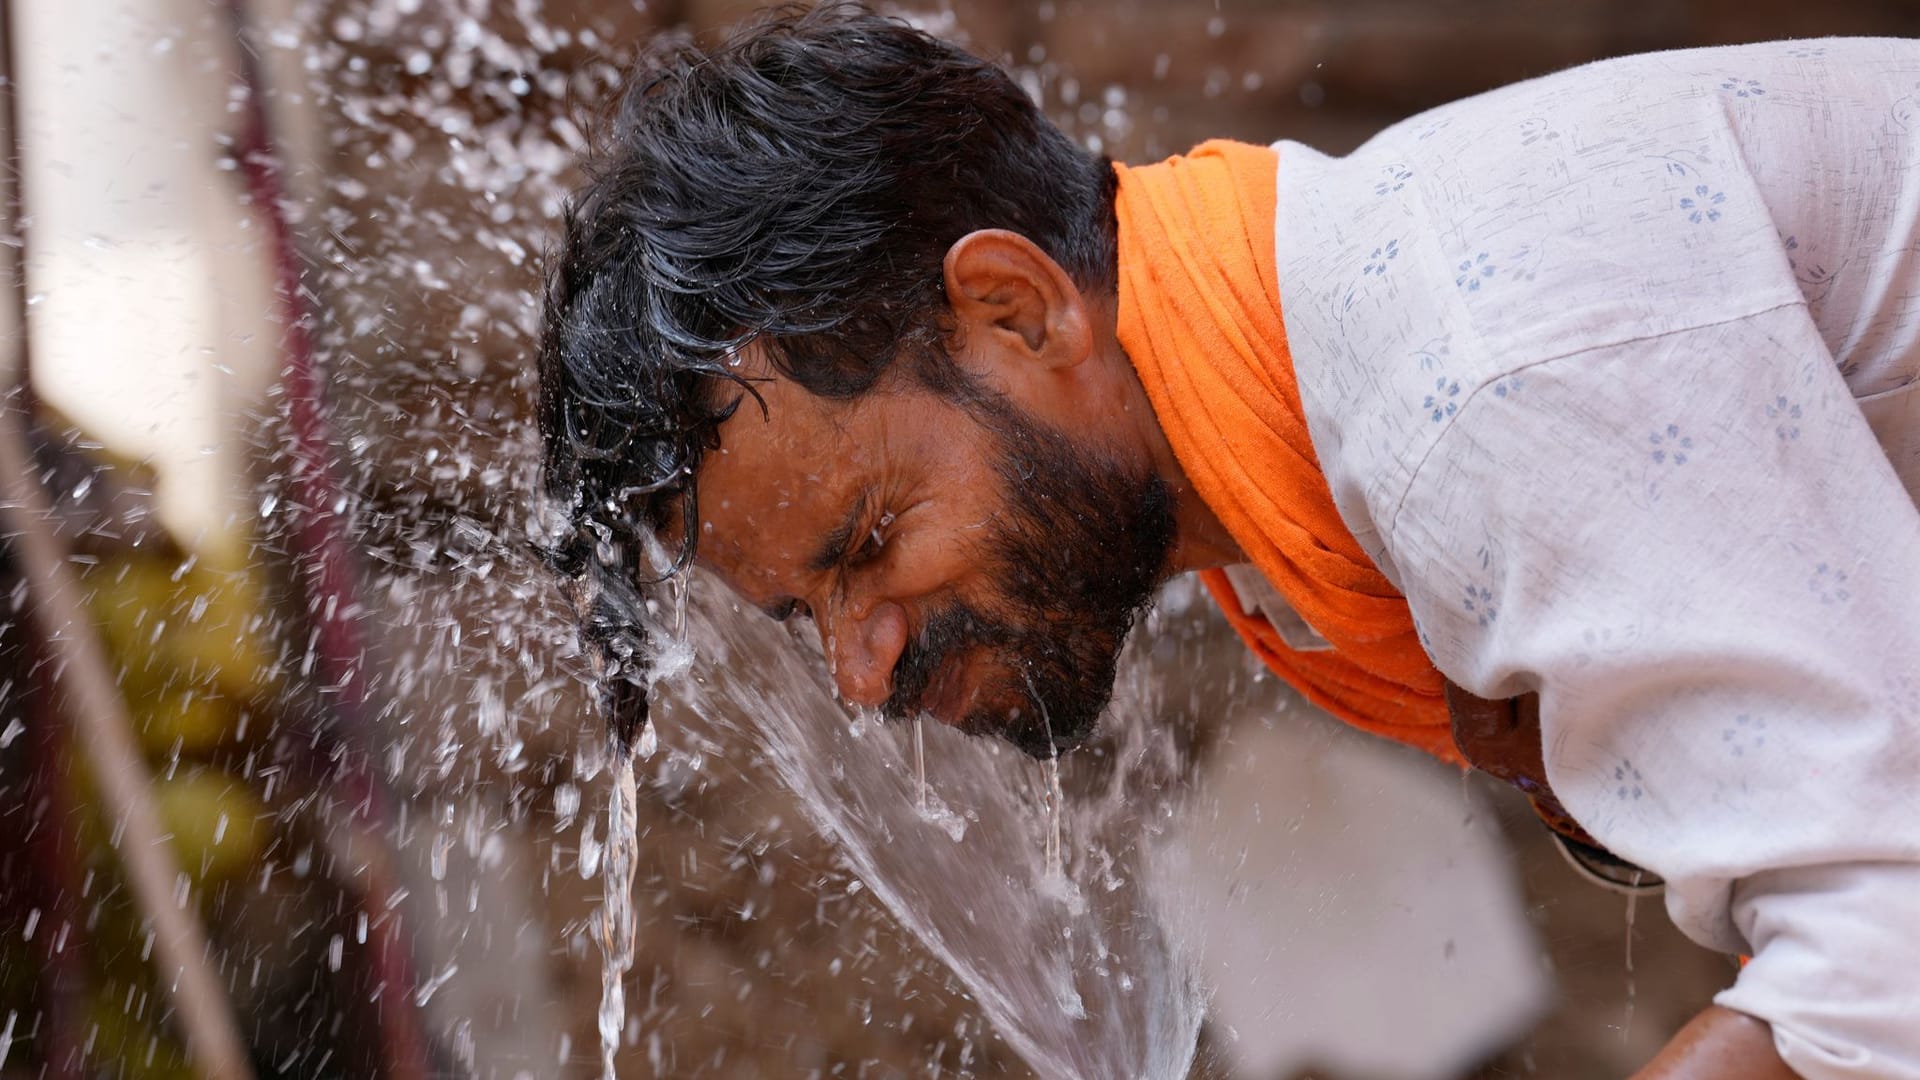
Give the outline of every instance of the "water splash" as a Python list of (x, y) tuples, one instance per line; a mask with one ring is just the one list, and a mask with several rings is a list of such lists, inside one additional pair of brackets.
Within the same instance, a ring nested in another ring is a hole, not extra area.
[[(453, 1056), (446, 1071), (474, 1073), (473, 1032), (496, 1031), (477, 1056), (489, 1066), (541, 1076), (575, 1044), (527, 998), (489, 1020), (475, 1005), (502, 967), (501, 935), (518, 935), (525, 957), (557, 953), (536, 906), (602, 885), (602, 908), (569, 934), (568, 952), (601, 950), (602, 994), (597, 1020), (605, 1076), (636, 1021), (656, 1075), (672, 1074), (673, 1033), (640, 992), (625, 1000), (648, 914), (631, 895), (641, 855), (635, 825), (686, 769), (635, 770), (661, 741), (652, 724), (637, 735), (634, 760), (613, 762), (604, 818), (581, 792), (608, 763), (602, 748), (573, 743), (582, 715), (564, 655), (572, 636), (547, 577), (508, 554), (542, 530), (520, 520), (535, 468), (524, 408), (540, 303), (530, 255), (549, 239), (583, 139), (564, 103), (604, 101), (623, 77), (608, 41), (579, 26), (558, 30), (537, 2), (485, 5), (459, 0), (295, 0), (284, 21), (263, 18), (252, 35), (281, 91), (274, 108), (316, 130), (290, 204), (325, 311), (313, 329), (337, 395), (343, 491), (325, 509), (345, 522), (368, 559), (365, 594), (348, 606), (381, 645), (363, 664), (379, 722), (368, 758), (402, 798), (390, 832), (398, 874), (339, 927), (325, 919), (359, 901), (323, 877), (349, 874), (324, 844), (263, 856), (248, 882), (214, 898), (276, 929), (304, 924), (293, 945), (328, 969), (328, 990), (346, 1001), (377, 956), (414, 950), (430, 978), (392, 996), (425, 1010)], [(798, 792), (813, 823), (840, 841), (855, 872), (960, 978), (1043, 1076), (1177, 1077), (1190, 1057), (1200, 1012), (1182, 948), (1150, 919), (1143, 821), (1166, 795), (1129, 805), (1129, 778), (1158, 767), (1166, 748), (1129, 727), (1104, 761), (1048, 768), (938, 727), (847, 726), (822, 692), (813, 658), (694, 610), (677, 585), (660, 596), (661, 653), (651, 672), (703, 715), (696, 745), (772, 790), (776, 776)], [(336, 832), (335, 793), (298, 774), (292, 713), (240, 720), (234, 742), (195, 761), (259, 786), (286, 826)], [(283, 990), (311, 1016), (352, 1011), (297, 984), (300, 968), (254, 957), (228, 987), (270, 1042)], [(329, 1057), (372, 1045), (349, 1026), (339, 1039), (298, 1033), (282, 1070), (373, 1072), (372, 1059)], [(311, 643), (265, 627), (262, 669), (306, 688), (320, 669)], [(254, 503), (269, 555), (300, 496), (278, 481)], [(1090, 864), (1124, 882), (1089, 904), (1072, 883)], [(220, 809), (212, 846), (235, 843), (225, 824), (264, 818)], [(705, 687), (702, 674), (727, 665), (733, 647), (743, 678)], [(19, 1051), (11, 1012), (0, 1035), (0, 1058)], [(404, 914), (419, 940), (381, 938)], [(777, 846), (796, 826), (757, 822)], [(0, 749), (32, 737), (16, 725), (0, 732)], [(519, 878), (495, 871), (517, 858)]]
[(968, 737), (943, 725), (894, 724), (859, 714), (850, 724), (834, 698), (823, 658), (768, 621), (733, 614), (714, 582), (696, 582), (687, 606), (686, 633), (703, 660), (697, 677), (660, 684), (655, 716), (671, 716), (667, 729), (766, 760), (817, 827), (837, 841), (861, 889), (871, 890), (905, 928), (953, 971), (1003, 1038), (1043, 1077), (1178, 1080), (1190, 1070), (1205, 1005), (1195, 974), (1194, 943), (1170, 913), (1174, 890), (1158, 872), (1155, 842), (1176, 798), (1177, 755), (1138, 664), (1126, 664), (1100, 748), (1037, 763), (998, 741)]

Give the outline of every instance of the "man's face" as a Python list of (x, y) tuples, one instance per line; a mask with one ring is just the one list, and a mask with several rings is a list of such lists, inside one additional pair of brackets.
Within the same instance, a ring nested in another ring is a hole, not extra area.
[(1001, 735), (1035, 757), (1069, 749), (1088, 736), (1111, 693), (1117, 656), (1131, 623), (1165, 572), (1176, 533), (1171, 498), (1157, 476), (1114, 462), (1091, 438), (1079, 440), (1030, 420), (1009, 403), (963, 407), (920, 389), (876, 390), (853, 402), (826, 401), (778, 376), (758, 384), (767, 402), (767, 416), (749, 399), (723, 427), (721, 451), (708, 456), (699, 481), (700, 560), (743, 597), (776, 618), (812, 617), (836, 682), (845, 699), (901, 719), (924, 713), (973, 733)]

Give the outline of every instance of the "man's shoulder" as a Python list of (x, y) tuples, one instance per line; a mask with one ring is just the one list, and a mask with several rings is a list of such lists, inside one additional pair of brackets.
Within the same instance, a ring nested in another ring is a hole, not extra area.
[(1781, 246), (1773, 209), (1794, 190), (1789, 177), (1830, 156), (1821, 151), (1884, 123), (1900, 79), (1858, 85), (1867, 56), (1911, 65), (1912, 83), (1920, 83), (1920, 46), (1879, 41), (1839, 41), (1819, 46), (1773, 45), (1651, 54), (1597, 63), (1472, 98), (1404, 121), (1345, 157), (1332, 157), (1292, 143), (1280, 143), (1276, 247), (1290, 336), (1351, 339), (1356, 347), (1404, 342), (1415, 323), (1472, 333), (1495, 363), (1519, 363), (1688, 328), (1791, 302), (1799, 295)]
[(1371, 339), (1400, 344), (1420, 319), (1477, 336), (1484, 356), (1496, 364), (1521, 363), (1719, 322), (1801, 298), (1785, 249), (1798, 202), (1821, 195), (1809, 178), (1827, 175), (1867, 144), (1884, 154), (1911, 154), (1917, 144), (1903, 129), (1920, 125), (1920, 43), (1879, 39), (1828, 39), (1658, 53), (1599, 62), (1481, 95), (1408, 119), (1342, 158), (1281, 142), (1276, 244), (1290, 336)]
[[(1920, 47), (1906, 42), (1834, 41), (1652, 54), (1595, 64), (1486, 94), (1412, 118), (1341, 158), (1292, 143), (1279, 143), (1276, 259), (1288, 340), (1316, 447), (1356, 536), (1366, 531), (1368, 513), (1392, 502), (1474, 393), (1493, 392), (1531, 364), (1730, 320), (1804, 301), (1772, 212), (1829, 137), (1837, 144), (1888, 122), (1901, 82), (1920, 84)], [(1816, 110), (1832, 118), (1848, 130), (1829, 134), (1807, 118)]]

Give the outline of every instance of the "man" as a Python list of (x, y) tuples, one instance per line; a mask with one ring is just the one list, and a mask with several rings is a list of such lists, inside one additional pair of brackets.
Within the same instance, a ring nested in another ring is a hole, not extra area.
[(1118, 646), (1159, 581), (1197, 569), (1251, 647), (1309, 697), (1355, 725), (1512, 779), (1603, 873), (1663, 876), (1674, 921), (1701, 943), (1753, 957), (1734, 984), (1641, 1074), (1650, 1077), (1920, 1078), (1920, 512), (1920, 141), (1920, 45), (1889, 41), (1834, 41), (1662, 54), (1597, 64), (1464, 101), (1401, 123), (1342, 160), (1287, 142), (1268, 149), (1219, 142), (1142, 169), (1112, 165), (1068, 141), (996, 68), (898, 23), (840, 7), (770, 20), (715, 51), (666, 50), (634, 86), (571, 214), (552, 275), (542, 369), (549, 492), (572, 513), (562, 566), (600, 582), (594, 637), (617, 654), (631, 646), (637, 552), (655, 537), (776, 618), (811, 618), (846, 699), (1002, 736), (1041, 756), (1084, 738), (1109, 696)]

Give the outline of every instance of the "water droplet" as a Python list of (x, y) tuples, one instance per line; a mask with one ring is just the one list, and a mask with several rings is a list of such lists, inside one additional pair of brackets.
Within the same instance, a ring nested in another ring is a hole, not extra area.
[(917, 796), (917, 806), (924, 816), (928, 808), (928, 792), (925, 757), (923, 723), (922, 717), (916, 715), (913, 720), (913, 749)]
[(453, 844), (453, 838), (445, 833), (436, 834), (430, 850), (430, 873), (433, 880), (438, 881), (444, 880), (447, 868), (447, 858)]

